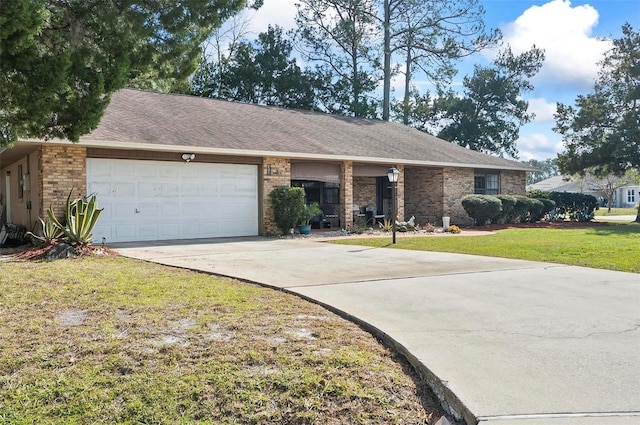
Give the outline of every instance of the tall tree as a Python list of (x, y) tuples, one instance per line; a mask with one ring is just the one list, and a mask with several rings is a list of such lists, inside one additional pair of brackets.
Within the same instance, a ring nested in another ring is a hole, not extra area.
[(292, 51), (291, 43), (283, 37), (282, 28), (269, 26), (268, 31), (260, 34), (255, 42), (238, 42), (230, 56), (222, 59), (223, 65), (219, 66), (215, 63), (203, 63), (192, 79), (192, 93), (196, 95), (268, 105), (305, 109), (314, 109), (315, 105), (314, 89), (315, 79), (311, 72), (301, 70), (294, 59), (290, 58)]
[(596, 190), (603, 194), (607, 202), (607, 212), (610, 212), (613, 204), (613, 200), (617, 190), (627, 185), (638, 181), (638, 172), (634, 170), (629, 169), (626, 173), (621, 175), (611, 174), (610, 173), (605, 175), (601, 174), (597, 176), (592, 172), (594, 170), (585, 171), (581, 176), (580, 174), (576, 175), (575, 180), (582, 183), (591, 189)]
[(376, 3), (372, 0), (300, 0), (296, 17), (298, 28), (295, 34), (296, 44), (304, 59), (317, 64), (317, 72), (326, 82), (326, 91), (320, 98), (324, 102), (323, 106), (328, 112), (359, 117), (372, 117), (376, 116), (377, 102), (370, 94), (377, 86), (379, 75), (377, 71), (380, 67), (376, 40), (379, 30), (376, 24)]
[(502, 37), (498, 30), (487, 31), (484, 22), (484, 9), (477, 0), (383, 0), (382, 6), (384, 35), (383, 37), (384, 51), (383, 120), (389, 120), (390, 100), (390, 83), (392, 76), (391, 59), (394, 54), (401, 55), (404, 66), (404, 113), (401, 120), (408, 125), (409, 120), (411, 92), (410, 87), (416, 70), (420, 70), (437, 86), (447, 83), (456, 72), (453, 65), (458, 59), (470, 55), (496, 43)]
[(0, 14), (0, 145), (7, 145), (19, 137), (48, 138), (65, 138), (75, 141), (96, 127), (110, 99), (110, 94), (133, 81), (140, 86), (144, 86), (145, 76), (164, 82), (163, 87), (181, 87), (196, 66), (200, 51), (199, 46), (221, 22), (244, 7), (244, 0), (212, 0), (177, 2), (161, 0), (79, 0), (56, 1), (35, 0), (14, 0), (2, 2)]
[(515, 143), (519, 135), (519, 128), (530, 121), (535, 115), (527, 113), (528, 102), (522, 99), (522, 94), (534, 89), (529, 80), (539, 71), (544, 60), (544, 52), (534, 46), (528, 51), (516, 56), (509, 47), (501, 51), (494, 61), (492, 67), (475, 67), (473, 76), (464, 78), (464, 96), (460, 97), (452, 91), (440, 95), (435, 101), (434, 118), (441, 128), (437, 136), (473, 150), (518, 158), (518, 153)]
[(526, 161), (522, 161), (523, 163), (539, 169), (541, 171), (531, 172), (527, 173), (527, 185), (533, 184), (546, 179), (559, 175), (558, 166), (557, 168), (556, 158), (549, 158), (544, 160), (539, 160), (533, 159)]
[[(626, 23), (622, 28), (622, 37), (613, 41), (613, 47), (605, 55), (592, 93), (578, 96), (575, 102), (575, 107), (558, 103), (555, 117), (556, 123), (554, 130), (562, 135), (565, 151), (558, 155), (558, 164), (562, 172), (567, 174), (582, 173), (591, 168), (596, 175), (605, 175), (611, 173), (620, 175), (630, 168), (640, 169), (640, 34)], [(640, 210), (635, 221), (640, 222)]]

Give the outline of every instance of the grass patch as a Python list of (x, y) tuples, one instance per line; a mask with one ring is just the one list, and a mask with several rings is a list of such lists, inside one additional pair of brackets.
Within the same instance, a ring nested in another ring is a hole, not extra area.
[(435, 400), (404, 359), (391, 352), (363, 330), (320, 307), (284, 293), (230, 280), (123, 258), (86, 258), (48, 262), (0, 262), (0, 422), (15, 424), (79, 424), (102, 423), (205, 424), (316, 424), (373, 423), (424, 424), (430, 415), (440, 416)]
[(595, 216), (618, 216), (637, 215), (638, 211), (637, 208), (611, 208), (611, 210), (609, 213), (607, 207), (601, 207), (593, 212)]
[(414, 237), (399, 237), (395, 246), (389, 244), (389, 238), (375, 238), (347, 239), (335, 241), (337, 243), (368, 246), (457, 253), (489, 256), (547, 262), (640, 273), (640, 262), (637, 257), (640, 250), (640, 224), (619, 225), (554, 229), (550, 228), (528, 228), (499, 230), (496, 235), (484, 236), (454, 237), (450, 236)]

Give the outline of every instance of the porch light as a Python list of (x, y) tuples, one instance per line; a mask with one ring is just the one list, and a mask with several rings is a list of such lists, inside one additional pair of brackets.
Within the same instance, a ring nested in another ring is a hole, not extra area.
[(196, 158), (194, 153), (183, 153), (182, 155), (182, 159), (186, 162), (188, 163)]
[(397, 215), (396, 194), (396, 188), (398, 179), (400, 174), (399, 170), (394, 167), (388, 169), (387, 174), (388, 179), (392, 184), (392, 240), (393, 244), (396, 244), (396, 219)]

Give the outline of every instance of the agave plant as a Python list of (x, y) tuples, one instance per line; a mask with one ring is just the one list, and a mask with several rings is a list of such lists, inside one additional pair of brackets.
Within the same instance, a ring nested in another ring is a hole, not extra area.
[(42, 235), (37, 235), (31, 232), (27, 232), (26, 236), (30, 236), (36, 240), (42, 243), (49, 243), (56, 242), (64, 236), (64, 232), (51, 220), (46, 220), (46, 221), (39, 217), (41, 224), (42, 231)]
[(65, 214), (66, 220), (65, 226), (57, 219), (51, 207), (47, 211), (48, 216), (54, 226), (63, 232), (65, 241), (72, 245), (89, 245), (92, 241), (92, 232), (103, 210), (97, 208), (97, 199), (95, 193), (84, 198), (71, 199), (71, 191), (67, 197)]

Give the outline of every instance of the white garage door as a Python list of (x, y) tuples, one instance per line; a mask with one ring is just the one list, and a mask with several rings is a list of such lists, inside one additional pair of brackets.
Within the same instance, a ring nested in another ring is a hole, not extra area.
[(93, 234), (94, 243), (100, 243), (105, 236), (107, 242), (144, 241), (211, 237), (248, 236), (258, 235), (258, 204), (257, 165), (191, 163), (88, 158), (87, 163), (87, 194), (96, 193), (99, 207), (105, 207)]

